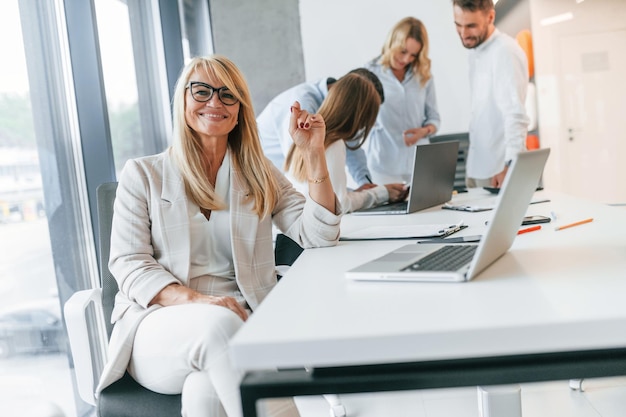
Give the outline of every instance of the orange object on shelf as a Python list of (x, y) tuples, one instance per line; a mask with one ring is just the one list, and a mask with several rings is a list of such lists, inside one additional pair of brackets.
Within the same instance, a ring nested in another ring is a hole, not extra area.
[(537, 135), (533, 134), (528, 134), (526, 140), (526, 146), (527, 150), (532, 150), (539, 149), (539, 139)]
[(516, 39), (518, 43), (524, 51), (527, 57), (529, 78), (532, 78), (534, 75), (534, 58), (533, 51), (532, 36), (530, 30), (524, 29), (517, 34)]

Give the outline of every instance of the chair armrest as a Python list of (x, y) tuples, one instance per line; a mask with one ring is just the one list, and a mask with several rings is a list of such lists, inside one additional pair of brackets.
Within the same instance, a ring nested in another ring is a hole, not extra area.
[[(102, 334), (103, 325), (101, 321), (103, 316), (102, 297), (101, 289), (84, 290), (74, 293), (66, 302), (64, 306), (64, 314), (70, 347), (73, 359), (78, 391), (81, 398), (86, 402), (92, 405), (96, 405), (95, 391), (102, 368), (107, 356), (106, 344), (99, 340), (93, 340)], [(96, 318), (96, 327), (95, 332), (89, 330), (93, 323), (88, 323), (87, 310), (91, 303), (93, 303)]]

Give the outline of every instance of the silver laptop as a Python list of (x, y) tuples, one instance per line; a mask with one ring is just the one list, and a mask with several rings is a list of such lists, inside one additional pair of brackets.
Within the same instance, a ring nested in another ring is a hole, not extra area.
[(516, 236), (533, 194), (536, 189), (549, 154), (549, 148), (519, 153), (512, 163), (498, 196), (493, 215), (480, 242), (476, 244), (420, 245), (416, 244), (406, 245), (346, 272), (346, 277), (353, 280), (449, 282), (468, 281), (472, 279), (509, 250)]
[(355, 211), (351, 214), (358, 215), (397, 214), (408, 214), (447, 202), (451, 199), (454, 183), (458, 154), (459, 142), (455, 141), (421, 145), (415, 148), (415, 157), (409, 193), (407, 200), (402, 202), (392, 203)]

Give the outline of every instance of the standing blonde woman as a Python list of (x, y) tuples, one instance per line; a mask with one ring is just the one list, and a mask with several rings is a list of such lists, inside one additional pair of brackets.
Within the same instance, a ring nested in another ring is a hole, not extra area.
[(397, 23), (389, 33), (382, 49), (382, 54), (368, 63), (366, 67), (378, 76), (382, 83), (385, 93), (385, 103), (381, 106), (377, 121), (366, 146), (367, 163), (375, 183), (410, 181), (414, 158), (414, 145), (427, 142), (428, 137), (434, 135), (439, 128), (440, 122), (433, 79), (431, 72), (431, 62), (428, 56), (429, 48), (428, 35), (425, 27), (421, 21), (413, 17), (406, 17)]
[[(297, 102), (292, 106), (290, 132), (295, 144), (301, 151), (307, 176), (311, 181), (310, 198), (304, 198), (262, 153), (249, 91), (242, 74), (230, 60), (221, 56), (195, 57), (182, 71), (174, 93), (172, 146), (163, 153), (128, 161), (120, 177), (114, 208), (109, 267), (119, 286), (111, 319), (115, 323), (109, 346), (109, 358), (100, 381), (98, 392), (128, 372), (141, 385), (158, 393), (173, 394), (182, 393), (182, 415), (192, 417), (220, 416), (237, 417), (242, 415), (239, 391), (240, 374), (232, 368), (228, 355), (228, 342), (276, 284), (272, 244), (272, 223), (302, 247), (330, 246), (336, 244), (339, 234), (340, 208), (328, 177), (324, 149), (325, 126), (322, 117), (302, 110)], [(298, 416), (293, 400), (276, 402), (268, 416)]]
[[(378, 185), (356, 191), (347, 188), (346, 162), (346, 147), (360, 148), (363, 144), (376, 120), (381, 100), (380, 96), (370, 79), (376, 76), (361, 68), (341, 77), (333, 86), (319, 109), (319, 114), (324, 118), (326, 125), (326, 133), (324, 144), (330, 181), (341, 204), (344, 214), (363, 208), (367, 208), (389, 202), (400, 201), (406, 197), (407, 191), (402, 183)], [(312, 184), (308, 180), (304, 155), (301, 149), (292, 144), (285, 161), (286, 176), (291, 179), (297, 189), (306, 195), (310, 192)]]

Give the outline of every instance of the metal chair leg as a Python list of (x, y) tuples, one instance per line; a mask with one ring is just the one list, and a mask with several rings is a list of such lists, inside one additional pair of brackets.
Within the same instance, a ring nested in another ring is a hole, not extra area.
[(569, 381), (569, 385), (570, 389), (577, 391), (583, 392), (584, 390), (582, 384), (584, 379), (570, 379)]
[(329, 410), (330, 417), (346, 417), (347, 415), (345, 408), (341, 402), (338, 395), (331, 394), (327, 394), (323, 396), (330, 405), (330, 412)]

